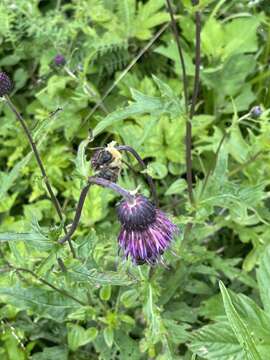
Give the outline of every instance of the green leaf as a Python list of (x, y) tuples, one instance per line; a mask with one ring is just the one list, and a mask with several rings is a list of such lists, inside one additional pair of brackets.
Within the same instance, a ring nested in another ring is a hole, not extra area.
[(169, 89), (168, 85), (164, 84), (160, 79), (154, 78), (162, 92), (162, 97), (155, 97), (144, 94), (137, 90), (133, 89), (131, 91), (134, 102), (130, 104), (130, 105), (123, 109), (117, 110), (108, 115), (96, 125), (96, 126), (93, 130), (93, 136), (95, 137), (109, 127), (115, 124), (120, 121), (139, 115), (149, 114), (154, 116), (160, 116), (163, 114), (168, 114), (174, 117), (176, 117), (183, 114), (183, 107), (181, 103), (177, 97), (173, 94), (172, 90)]
[(111, 285), (107, 285), (103, 286), (100, 290), (100, 294), (99, 292), (101, 300), (108, 301), (110, 299), (111, 295)]
[(68, 344), (69, 348), (73, 351), (75, 351), (81, 346), (83, 346), (92, 341), (96, 338), (98, 334), (98, 330), (97, 329), (93, 327), (86, 329), (79, 325), (73, 324), (69, 324), (67, 325), (68, 333), (67, 337), (68, 339)]
[(254, 339), (245, 322), (239, 315), (234, 306), (232, 302), (229, 294), (227, 290), (222, 282), (220, 282), (220, 288), (223, 299), (226, 314), (229, 322), (242, 348), (246, 353), (247, 359), (256, 360), (263, 360), (259, 353), (255, 343)]
[(79, 307), (81, 307), (81, 305), (66, 296), (62, 295), (57, 292), (32, 286), (33, 287), (23, 288), (18, 285), (8, 288), (0, 287), (0, 297), (4, 299), (9, 303), (13, 305), (21, 310), (27, 310), (33, 314), (38, 314), (39, 316), (59, 322), (65, 321), (66, 317), (68, 313), (74, 311)]
[(86, 178), (89, 176), (90, 165), (90, 161), (87, 161), (86, 158), (85, 152), (87, 147), (89, 143), (89, 139), (85, 139), (87, 140), (83, 140), (80, 144), (77, 152), (77, 156), (75, 162), (76, 166), (76, 170), (81, 177)]
[(176, 194), (183, 194), (187, 187), (186, 181), (183, 179), (179, 179), (175, 181), (169, 186), (170, 187), (166, 190), (165, 194), (166, 196)]
[(147, 174), (151, 176), (152, 178), (157, 179), (162, 179), (166, 177), (168, 173), (168, 169), (167, 168), (164, 164), (157, 162), (151, 162), (147, 167), (147, 171), (146, 169)]
[(192, 351), (204, 359), (215, 360), (247, 360), (247, 358), (244, 351), (241, 347), (234, 334), (229, 323), (225, 322), (220, 322), (213, 325), (209, 325), (205, 326), (198, 330), (193, 333), (190, 338), (191, 342), (189, 346)]
[(260, 296), (265, 310), (269, 313), (270, 313), (270, 246), (267, 246), (264, 251), (260, 260), (259, 267), (256, 274), (257, 275), (257, 279), (260, 292)]
[(70, 269), (68, 269), (69, 276), (75, 281), (79, 281), (83, 283), (89, 283), (89, 281), (92, 283), (102, 285), (110, 285), (123, 286), (133, 284), (134, 280), (128, 277), (127, 274), (113, 271), (100, 272), (96, 269), (88, 269), (80, 263), (76, 262), (74, 266)]
[(114, 338), (114, 332), (112, 328), (110, 327), (106, 327), (103, 332), (104, 339), (108, 347), (112, 347)]
[(63, 346), (54, 346), (50, 347), (44, 347), (42, 352), (34, 353), (31, 357), (32, 360), (68, 360), (68, 351), (67, 347)]

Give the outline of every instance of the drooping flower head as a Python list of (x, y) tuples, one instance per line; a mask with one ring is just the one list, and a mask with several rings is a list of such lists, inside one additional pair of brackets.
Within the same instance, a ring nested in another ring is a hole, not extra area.
[(168, 218), (165, 213), (160, 210), (147, 198), (141, 195), (136, 195), (133, 202), (129, 202), (126, 200), (122, 200), (117, 207), (117, 212), (119, 220), (121, 224), (121, 230), (118, 238), (119, 244), (126, 258), (130, 257), (134, 263), (138, 265), (146, 263), (154, 265), (159, 260), (161, 256), (171, 243), (174, 236), (177, 232), (177, 227)]
[(57, 54), (54, 59), (54, 61), (55, 65), (61, 67), (59, 66), (64, 66), (66, 63), (65, 57), (63, 55), (59, 54)]
[(8, 95), (11, 91), (13, 87), (12, 81), (11, 80), (8, 75), (4, 72), (0, 72), (0, 97), (5, 96), (3, 95)]

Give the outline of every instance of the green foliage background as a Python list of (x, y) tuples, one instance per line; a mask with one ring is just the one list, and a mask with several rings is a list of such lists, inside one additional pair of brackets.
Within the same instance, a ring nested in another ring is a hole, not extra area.
[[(0, 357), (4, 360), (158, 359), (267, 360), (270, 349), (270, 250), (269, 227), (270, 124), (269, 105), (270, 12), (268, 1), (201, 0), (199, 8), (202, 12), (202, 54), (200, 96), (193, 122), (193, 162), (195, 205), (191, 208), (187, 196), (185, 156), (185, 120), (182, 77), (177, 50), (169, 25), (169, 19), (164, 0), (72, 0), (68, 1), (0, 0), (0, 67), (12, 77), (15, 86), (11, 97), (25, 118), (37, 144), (53, 187), (62, 206), (68, 223), (72, 221), (77, 200), (86, 178), (90, 174), (89, 163), (92, 146), (102, 146), (113, 140), (134, 147), (148, 164), (148, 170), (156, 184), (161, 208), (171, 214), (181, 231), (171, 250), (165, 256), (166, 267), (159, 265), (152, 270), (146, 265), (136, 267), (118, 255), (117, 235), (119, 230), (115, 212), (117, 196), (107, 189), (92, 186), (84, 208), (80, 226), (73, 239), (78, 259), (73, 259), (68, 246), (57, 245), (57, 240), (62, 234), (62, 226), (45, 190), (44, 182), (19, 124), (3, 100), (0, 105), (0, 250)], [(175, 1), (191, 96), (194, 77), (194, 8), (189, 0)], [(132, 190), (139, 184), (144, 195), (149, 195), (149, 190), (139, 167), (133, 159), (127, 159), (137, 171), (136, 177), (124, 166), (119, 184)], [(68, 61), (65, 67), (52, 66), (54, 55), (62, 53)], [(264, 114), (258, 119), (250, 117), (249, 112), (253, 105), (261, 105)], [(86, 140), (90, 128), (96, 140), (89, 144)], [(110, 87), (102, 107), (95, 109)], [(187, 232), (191, 220), (194, 226)], [(135, 61), (141, 50), (143, 55)]]

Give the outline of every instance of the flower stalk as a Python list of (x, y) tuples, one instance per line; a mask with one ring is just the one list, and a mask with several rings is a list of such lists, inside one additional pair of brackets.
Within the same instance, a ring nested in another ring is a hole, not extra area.
[[(125, 151), (130, 153), (135, 157), (138, 162), (142, 167), (144, 170), (148, 168), (147, 167), (143, 160), (138, 153), (137, 153), (135, 149), (130, 146), (126, 145), (118, 145), (120, 146), (116, 146), (116, 149), (120, 151)], [(158, 199), (155, 185), (153, 181), (152, 177), (147, 174), (145, 175), (146, 179), (149, 185), (151, 191), (151, 195), (153, 198), (155, 205), (158, 206)]]
[(90, 178), (89, 176), (87, 183), (81, 192), (73, 221), (68, 231), (63, 238), (59, 239), (58, 242), (62, 244), (69, 240), (76, 230), (79, 224), (80, 219), (84, 203), (89, 190), (91, 186), (92, 185), (96, 185), (108, 188), (116, 192), (124, 198), (128, 203), (132, 204), (134, 200), (134, 195), (133, 195), (128, 191), (122, 188), (118, 185), (108, 180), (102, 178), (94, 177), (96, 176), (91, 176)]

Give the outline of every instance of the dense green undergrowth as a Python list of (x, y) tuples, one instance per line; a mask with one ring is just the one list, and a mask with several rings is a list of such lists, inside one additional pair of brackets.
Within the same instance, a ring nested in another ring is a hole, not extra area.
[[(269, 237), (270, 121), (269, 65), (270, 53), (270, 14), (268, 1), (221, 1), (202, 0), (196, 8), (187, 0), (174, 2), (188, 78), (188, 94), (191, 101), (194, 81), (195, 31), (195, 10), (202, 12), (200, 92), (193, 123), (193, 178), (194, 204), (190, 205), (186, 182), (185, 141), (186, 121), (182, 74), (177, 49), (169, 24), (170, 19), (163, 0), (76, 0), (72, 1), (2, 0), (0, 4), (0, 67), (15, 81), (11, 97), (28, 124), (68, 224), (72, 222), (80, 192), (91, 172), (90, 167), (91, 148), (106, 145), (111, 141), (132, 146), (145, 161), (148, 169), (143, 171), (132, 157), (124, 158), (135, 170), (133, 172), (124, 164), (118, 184), (132, 191), (138, 186), (144, 195), (150, 195), (144, 172), (152, 176), (156, 186), (161, 209), (170, 214), (180, 231), (171, 248), (164, 256), (165, 265), (159, 264), (152, 269), (147, 265), (136, 266), (118, 254), (117, 240), (119, 225), (116, 220), (115, 207), (119, 197), (109, 190), (95, 186), (91, 187), (83, 211), (80, 225), (72, 239), (76, 254), (75, 260), (68, 246), (56, 243), (63, 234), (63, 227), (47, 194), (45, 184), (21, 127), (3, 99), (0, 104), (0, 354), (2, 360), (130, 359), (237, 360), (268, 360), (270, 348), (270, 242)], [(52, 66), (55, 54), (64, 54), (66, 66)], [(254, 105), (261, 106), (262, 114), (258, 117), (250, 112)], [(90, 132), (94, 138), (92, 142), (86, 140)]]

